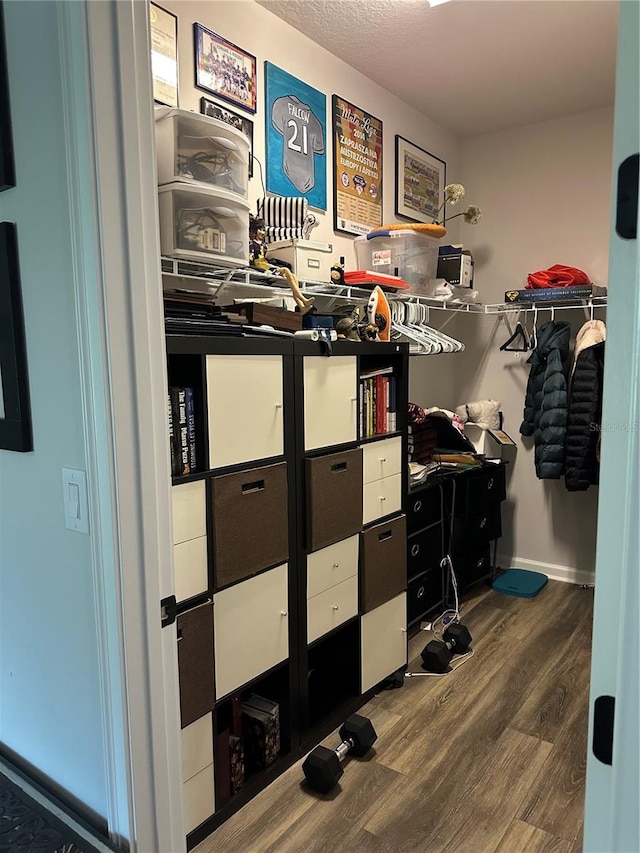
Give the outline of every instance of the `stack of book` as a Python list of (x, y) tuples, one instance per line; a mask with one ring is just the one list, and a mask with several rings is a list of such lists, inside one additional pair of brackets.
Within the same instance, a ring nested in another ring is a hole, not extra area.
[(422, 465), (427, 465), (433, 461), (433, 452), (436, 446), (437, 440), (437, 433), (435, 429), (427, 423), (421, 424), (413, 424), (409, 426), (408, 447), (408, 454), (409, 462), (413, 462)]
[(364, 438), (396, 431), (396, 380), (392, 366), (378, 369), (364, 370), (360, 373), (359, 386), (360, 410), (360, 437)]
[(190, 387), (177, 387), (173, 386), (169, 388), (168, 401), (168, 413), (171, 456), (171, 468), (172, 476), (182, 476), (195, 473), (197, 469), (195, 426), (195, 412), (194, 389)]
[(246, 765), (248, 770), (257, 770), (264, 769), (275, 761), (280, 749), (280, 734), (279, 705), (275, 702), (253, 694), (242, 705), (242, 720), (245, 745)]

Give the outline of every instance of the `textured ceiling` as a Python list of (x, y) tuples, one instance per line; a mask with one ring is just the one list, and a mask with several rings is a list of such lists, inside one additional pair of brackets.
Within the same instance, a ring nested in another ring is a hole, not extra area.
[(263, 6), (440, 125), (465, 138), (613, 104), (614, 97), (618, 2), (614, 0), (456, 0), (431, 8), (425, 0), (257, 0)]

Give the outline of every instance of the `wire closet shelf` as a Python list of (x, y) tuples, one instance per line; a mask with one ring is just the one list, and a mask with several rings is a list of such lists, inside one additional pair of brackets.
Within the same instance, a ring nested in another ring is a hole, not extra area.
[[(288, 290), (287, 283), (281, 276), (244, 266), (234, 268), (192, 260), (184, 260), (172, 257), (162, 257), (161, 267), (166, 289), (186, 288), (208, 293), (217, 298), (230, 285), (247, 291), (255, 298), (271, 298)], [(539, 311), (556, 311), (582, 309), (590, 310), (607, 307), (607, 296), (596, 296), (585, 299), (576, 299), (559, 302), (536, 300), (531, 302), (495, 303), (484, 304), (443, 301), (404, 291), (386, 291), (388, 301), (416, 303), (433, 310), (454, 313), (494, 315)], [(359, 303), (366, 304), (371, 294), (371, 289), (346, 285), (300, 280), (300, 286), (303, 294), (325, 297), (338, 302)]]

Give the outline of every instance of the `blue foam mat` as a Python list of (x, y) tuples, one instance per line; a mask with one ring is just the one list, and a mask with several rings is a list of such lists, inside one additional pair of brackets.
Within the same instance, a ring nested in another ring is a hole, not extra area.
[(521, 569), (509, 568), (492, 583), (492, 589), (497, 592), (508, 595), (522, 597), (534, 597), (545, 587), (548, 582), (548, 577), (543, 574), (531, 571)]

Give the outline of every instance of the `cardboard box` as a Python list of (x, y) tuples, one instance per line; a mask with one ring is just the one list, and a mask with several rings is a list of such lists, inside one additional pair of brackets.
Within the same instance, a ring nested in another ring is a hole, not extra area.
[(300, 281), (328, 283), (331, 281), (331, 268), (333, 257), (333, 245), (325, 243), (293, 238), (291, 239), (267, 244), (267, 261), (272, 264), (278, 259), (285, 261), (290, 264), (293, 272)]

